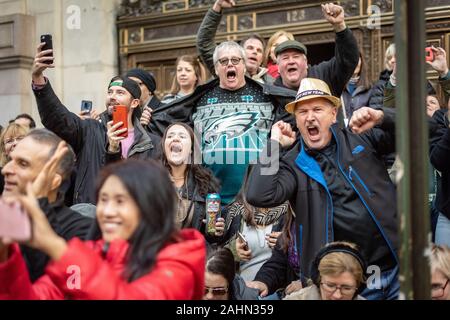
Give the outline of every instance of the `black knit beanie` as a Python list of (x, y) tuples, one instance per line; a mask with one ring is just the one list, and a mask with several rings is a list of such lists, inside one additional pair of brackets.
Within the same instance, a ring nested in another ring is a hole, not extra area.
[(145, 84), (148, 89), (152, 94), (155, 92), (156, 88), (156, 82), (152, 74), (151, 73), (141, 69), (136, 68), (128, 71), (125, 76), (128, 77), (134, 77), (139, 79)]

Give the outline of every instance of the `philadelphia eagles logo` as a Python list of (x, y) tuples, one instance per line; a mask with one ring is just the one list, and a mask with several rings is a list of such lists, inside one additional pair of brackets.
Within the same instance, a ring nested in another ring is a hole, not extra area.
[(205, 131), (204, 140), (207, 145), (215, 145), (221, 136), (226, 136), (227, 140), (231, 140), (235, 138), (239, 137), (243, 135), (247, 132), (260, 120), (259, 113), (255, 112), (240, 112), (232, 114), (219, 118), (212, 123)]

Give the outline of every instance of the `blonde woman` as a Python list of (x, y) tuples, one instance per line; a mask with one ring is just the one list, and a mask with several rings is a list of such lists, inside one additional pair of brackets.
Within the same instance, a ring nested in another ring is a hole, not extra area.
[(268, 69), (268, 73), (275, 79), (279, 76), (278, 66), (276, 62), (275, 52), (275, 48), (280, 44), (288, 40), (294, 40), (294, 36), (290, 33), (283, 30), (280, 30), (273, 34), (268, 41), (264, 55), (263, 65)]
[(432, 249), (430, 257), (431, 277), (431, 287), (432, 289), (431, 296), (433, 300), (450, 300), (450, 251), (449, 247), (442, 245), (443, 246), (434, 245)]
[[(9, 160), (9, 156), (16, 146), (18, 142), (24, 138), (28, 132), (27, 128), (13, 122), (3, 129), (0, 136), (0, 172)], [(3, 192), (4, 184), (4, 177), (0, 173), (0, 196)]]
[(366, 262), (354, 244), (347, 242), (333, 242), (324, 247), (317, 253), (316, 257), (311, 266), (311, 285), (298, 291), (286, 296), (285, 300), (366, 300), (358, 294), (361, 290), (365, 281)]
[(25, 127), (20, 125), (13, 122), (6, 127), (3, 131), (0, 137), (0, 167), (3, 167), (8, 161), (9, 155), (14, 149), (19, 141), (25, 137), (29, 130)]

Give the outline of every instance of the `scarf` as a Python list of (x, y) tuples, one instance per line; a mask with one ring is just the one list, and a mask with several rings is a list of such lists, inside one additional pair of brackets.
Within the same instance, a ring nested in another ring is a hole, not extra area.
[[(254, 208), (254, 217), (255, 223), (259, 226), (265, 226), (270, 225), (279, 220), (283, 215), (287, 213), (289, 206), (287, 202), (279, 206), (272, 208)], [(246, 210), (243, 204), (239, 202), (234, 202), (229, 208), (227, 217), (226, 226), (227, 230), (229, 229), (234, 218), (238, 216), (244, 217)]]

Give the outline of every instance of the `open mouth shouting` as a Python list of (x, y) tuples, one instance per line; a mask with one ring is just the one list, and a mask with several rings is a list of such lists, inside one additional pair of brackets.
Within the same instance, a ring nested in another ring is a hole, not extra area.
[(176, 154), (178, 154), (182, 152), (183, 151), (183, 147), (181, 143), (176, 142), (171, 144), (170, 149), (171, 153)]
[(182, 143), (180, 142), (172, 142), (169, 146), (169, 154), (167, 155), (169, 162), (175, 165), (180, 165), (188, 162), (187, 161), (188, 154), (185, 150)]
[(307, 125), (306, 129), (307, 127), (308, 139), (312, 142), (318, 142), (320, 139), (320, 131), (318, 126), (316, 125)]
[(296, 66), (291, 66), (293, 67), (288, 67), (287, 69), (288, 75), (295, 75), (297, 73), (298, 69)]
[(227, 81), (232, 82), (233, 82), (237, 79), (236, 78), (237, 75), (235, 70), (228, 70), (226, 74), (227, 78)]
[(241, 53), (237, 50), (233, 49), (228, 51), (228, 57), (221, 57), (218, 61), (216, 68), (216, 72), (220, 80), (220, 88), (228, 90), (237, 90), (245, 85), (245, 78), (246, 66), (244, 63), (244, 59), (240, 57)]

